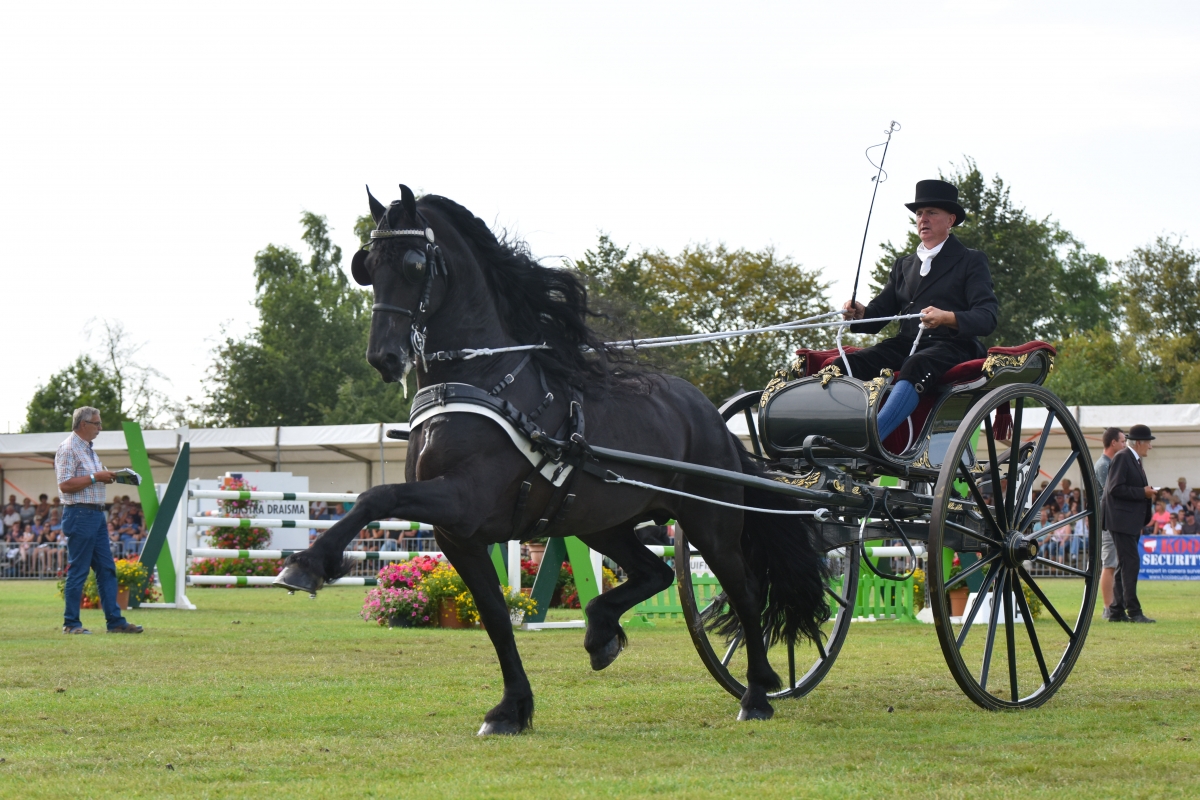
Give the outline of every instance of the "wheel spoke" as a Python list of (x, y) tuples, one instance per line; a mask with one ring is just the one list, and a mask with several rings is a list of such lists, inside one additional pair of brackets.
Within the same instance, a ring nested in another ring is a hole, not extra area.
[[(980, 688), (986, 691), (991, 659), (993, 651), (1000, 604), (997, 601), (994, 590), (989, 617), (989, 625), (983, 658), (980, 683)], [(995, 572), (1006, 572), (1007, 568), (1001, 567)], [(997, 585), (1003, 581), (997, 580)]]
[[(1039, 497), (1039, 501), (1032, 506), (1022, 519), (1018, 530), (1025, 530), (1031, 525), (1033, 520), (1039, 512), (1051, 493), (1049, 491), (1041, 493)], [(1050, 487), (1058, 485), (1062, 478), (1078, 457), (1078, 452), (1073, 450), (1049, 484)]]
[(795, 689), (796, 683), (795, 640), (788, 640), (788, 657), (789, 679), (789, 689)]
[(994, 582), (999, 570), (993, 569), (987, 576), (981, 585), (979, 592), (977, 593), (975, 601), (969, 613), (963, 622), (963, 626), (958, 636), (957, 645), (960, 650), (963, 646), (984, 599)]
[(969, 527), (947, 520), (945, 520), (945, 527), (953, 529), (973, 538), (991, 545), (995, 547), (1003, 547), (1002, 543), (996, 538), (979, 533)]
[(742, 644), (743, 634), (739, 629), (739, 631), (730, 643), (724, 656), (721, 661), (722, 667), (727, 667), (732, 659), (737, 649)]
[(1035, 481), (1039, 474), (1040, 464), (1049, 435), (1054, 417), (1054, 409), (1047, 408), (1047, 418), (1037, 445), (1031, 459), (1026, 481), (1022, 488), (1021, 498), (1029, 496)]
[(1010, 570), (1005, 577), (1003, 592), (1003, 597), (1006, 633), (1011, 700), (1016, 703), (1019, 699), (1016, 659), (1015, 629), (1012, 592), (1013, 575)]
[(1094, 513), (1094, 509), (1087, 509), (1065, 518), (1057, 524), (1053, 526), (1048, 526), (1034, 534), (1034, 539), (1039, 539), (1051, 533), (1064, 527), (1070, 527), (1077, 520), (1090, 516)]
[(826, 585), (825, 590), (843, 609), (849, 608), (849, 601), (843, 598), (832, 589)]
[(991, 419), (989, 415), (984, 415), (984, 421), (986, 438), (989, 456), (989, 468), (991, 475), (991, 492), (996, 522), (1001, 526), (998, 530), (1002, 536), (1007, 527), (1007, 520), (1004, 507), (1001, 502), (1000, 495), (1000, 488), (1001, 482), (995, 441)]
[(1083, 570), (1039, 556), (1033, 560), (1036, 563), (1040, 563), (1081, 577), (1088, 578), (1092, 577), (1092, 572)]
[(1010, 442), (1010, 452), (1009, 467), (1007, 475), (1008, 482), (1005, 505), (1005, 519), (1015, 522), (1019, 517), (1016, 506), (1017, 496), (1017, 486), (1020, 476), (1018, 471), (1023, 415), (1024, 397), (1017, 397), (1014, 405), (1016, 405)]
[(1050, 677), (1037, 636), (1033, 617), (1018, 578), (1015, 582), (1014, 594), (1021, 614), (1025, 623), (1025, 627), (1042, 677), (1044, 686), (1050, 686)]
[(988, 564), (996, 560), (1000, 557), (1000, 553), (995, 553), (985, 558), (979, 560), (963, 570), (957, 575), (945, 582), (944, 588), (949, 589), (954, 585), (964, 580), (976, 572), (982, 569)]
[(1037, 584), (1023, 567), (1018, 567), (1018, 572), (1021, 578), (1031, 589), (1073, 642), (1076, 637), (1075, 633), (1072, 629), (1065, 621)]
[(998, 537), (1002, 537), (1005, 533), (997, 524), (991, 512), (983, 498), (970, 472), (965, 466), (960, 463), (959, 468), (963, 481), (965, 482), (974, 498), (984, 520)]

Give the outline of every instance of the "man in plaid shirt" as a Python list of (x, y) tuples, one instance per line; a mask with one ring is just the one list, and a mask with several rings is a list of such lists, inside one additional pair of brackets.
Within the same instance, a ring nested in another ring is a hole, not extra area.
[(141, 633), (143, 627), (129, 624), (124, 618), (118, 605), (116, 571), (107, 536), (107, 522), (104, 511), (105, 485), (115, 481), (115, 474), (104, 469), (91, 444), (102, 428), (100, 412), (93, 407), (82, 407), (74, 411), (72, 432), (60, 445), (55, 456), (56, 477), (63, 505), (62, 530), (67, 537), (69, 566), (65, 586), (64, 634), (90, 634), (80, 621), (80, 609), (84, 585), (90, 568), (96, 572), (98, 590), (109, 633)]

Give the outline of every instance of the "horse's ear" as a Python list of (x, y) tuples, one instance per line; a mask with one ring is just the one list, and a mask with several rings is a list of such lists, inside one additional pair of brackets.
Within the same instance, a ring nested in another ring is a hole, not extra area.
[(364, 249), (360, 249), (354, 254), (351, 264), (351, 273), (354, 279), (359, 285), (366, 286), (371, 285), (371, 279), (365, 263), (368, 255), (368, 251)]
[(415, 196), (411, 189), (404, 184), (400, 184), (399, 187), (401, 191), (401, 199), (402, 205), (406, 214), (410, 220), (416, 220), (416, 203)]
[(371, 193), (367, 185), (367, 192), (369, 200), (370, 212), (377, 227), (386, 212), (385, 208)]

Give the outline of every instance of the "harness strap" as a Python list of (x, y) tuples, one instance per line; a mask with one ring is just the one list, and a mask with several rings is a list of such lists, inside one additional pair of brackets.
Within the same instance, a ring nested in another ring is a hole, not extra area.
[(512, 384), (524, 368), (529, 364), (532, 359), (532, 354), (530, 351), (521, 361), (516, 368), (504, 376), (502, 380), (493, 387), (489, 394), (495, 396)]

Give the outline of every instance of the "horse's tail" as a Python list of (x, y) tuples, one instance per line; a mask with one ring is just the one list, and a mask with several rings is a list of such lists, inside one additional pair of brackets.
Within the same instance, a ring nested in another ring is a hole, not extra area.
[[(742, 548), (758, 590), (759, 608), (764, 632), (771, 644), (781, 641), (794, 643), (799, 637), (818, 642), (822, 634), (820, 626), (830, 618), (831, 610), (825, 594), (829, 571), (815, 544), (815, 530), (801, 516), (761, 513), (746, 511), (744, 517)], [(744, 491), (745, 504), (750, 507), (786, 510), (800, 510), (800, 501), (779, 493), (748, 487)], [(740, 624), (728, 604), (713, 603), (713, 609), (722, 609), (706, 622), (710, 630), (728, 637), (736, 632)], [(742, 473), (763, 476), (765, 470), (740, 446)]]

